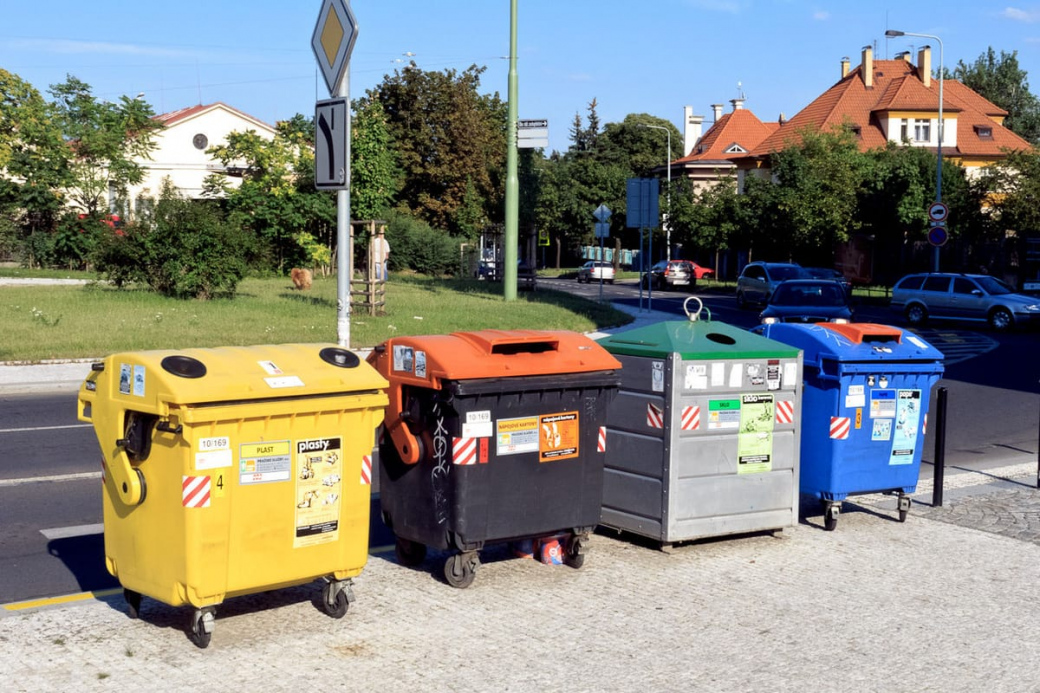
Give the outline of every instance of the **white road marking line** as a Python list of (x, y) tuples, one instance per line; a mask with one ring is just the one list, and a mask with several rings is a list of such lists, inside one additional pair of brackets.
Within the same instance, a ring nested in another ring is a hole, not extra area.
[(48, 540), (52, 540), (82, 536), (103, 533), (104, 525), (100, 523), (94, 524), (46, 529), (41, 529), (40, 533), (44, 535)]
[(74, 481), (101, 478), (101, 471), (90, 472), (71, 474), (35, 477), (16, 479), (0, 479), (0, 487), (18, 486), (32, 483), (45, 482), (53, 482)]
[(51, 426), (45, 427), (30, 427), (22, 428), (0, 429), (0, 434), (7, 433), (46, 431), (93, 427), (92, 424), (76, 424), (74, 425)]

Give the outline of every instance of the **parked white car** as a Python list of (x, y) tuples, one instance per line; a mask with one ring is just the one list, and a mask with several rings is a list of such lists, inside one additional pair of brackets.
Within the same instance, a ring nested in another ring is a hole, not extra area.
[(583, 282), (598, 281), (602, 280), (610, 284), (614, 284), (615, 272), (612, 263), (601, 261), (588, 261), (578, 270), (577, 279), (579, 283)]

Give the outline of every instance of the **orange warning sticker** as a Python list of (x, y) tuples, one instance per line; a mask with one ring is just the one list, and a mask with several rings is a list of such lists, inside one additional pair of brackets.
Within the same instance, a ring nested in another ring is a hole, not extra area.
[(539, 416), (539, 463), (579, 457), (579, 436), (580, 432), (578, 411)]

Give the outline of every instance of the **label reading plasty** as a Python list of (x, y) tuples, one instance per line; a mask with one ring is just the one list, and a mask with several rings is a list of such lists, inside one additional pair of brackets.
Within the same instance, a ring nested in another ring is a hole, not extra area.
[(296, 441), (295, 448), (297, 465), (295, 498), (296, 508), (294, 548), (336, 541), (338, 537), (340, 511), (342, 500), (344, 466), (342, 456), (342, 440), (339, 436)]

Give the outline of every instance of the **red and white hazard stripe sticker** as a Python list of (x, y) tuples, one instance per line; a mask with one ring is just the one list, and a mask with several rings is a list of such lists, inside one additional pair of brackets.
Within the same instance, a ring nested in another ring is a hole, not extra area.
[(371, 456), (366, 455), (362, 457), (360, 480), (360, 485), (371, 485), (372, 469), (372, 460)]
[(599, 427), (597, 448), (597, 452), (601, 453), (605, 452), (606, 446), (606, 427), (604, 426)]
[(211, 476), (182, 476), (182, 506), (189, 508), (201, 508), (210, 507), (211, 480)]
[(698, 430), (700, 423), (700, 406), (687, 406), (682, 408), (681, 429), (687, 431)]
[(776, 402), (775, 415), (775, 423), (780, 424), (789, 424), (793, 423), (793, 413), (794, 405), (793, 401), (781, 400)]
[(472, 465), (477, 463), (477, 438), (461, 438), (455, 437), (453, 440), (453, 464), (458, 465)]
[(832, 439), (844, 440), (848, 438), (851, 425), (851, 421), (849, 417), (830, 417), (830, 433), (829, 437)]
[(663, 428), (663, 410), (652, 403), (647, 403), (647, 426), (653, 428)]

